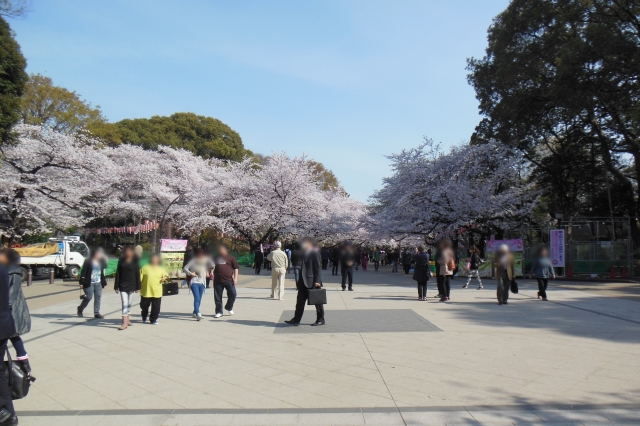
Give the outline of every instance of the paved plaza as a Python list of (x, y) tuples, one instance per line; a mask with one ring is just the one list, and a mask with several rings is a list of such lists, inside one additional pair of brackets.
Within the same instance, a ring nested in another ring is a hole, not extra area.
[(270, 279), (243, 268), (234, 315), (214, 320), (213, 292), (207, 289), (201, 309), (206, 318), (199, 323), (191, 317), (193, 297), (183, 289), (178, 296), (164, 297), (159, 325), (142, 324), (136, 306), (133, 327), (120, 332), (120, 298), (108, 287), (103, 298), (103, 320), (74, 317), (79, 295), (71, 283), (49, 286), (40, 282), (25, 290), (32, 311), (33, 329), (25, 338), (36, 381), (29, 396), (15, 404), (23, 426), (183, 425), (498, 425), (502, 424), (537, 425), (640, 424), (640, 306), (638, 299), (619, 291), (602, 291), (603, 286), (550, 282), (549, 302), (537, 301), (534, 281), (520, 280), (521, 291), (505, 306), (496, 305), (494, 280), (485, 280), (485, 290), (462, 290), (463, 278), (452, 280), (451, 303), (437, 303), (434, 280), (430, 281), (428, 302), (418, 301), (414, 283), (407, 275), (391, 274), (387, 266), (380, 272), (356, 272), (355, 292), (341, 292), (338, 280), (327, 271), (324, 277), (328, 295), (326, 327), (310, 327), (316, 311), (309, 308), (300, 327), (285, 327), (281, 320), (291, 318), (295, 303), (294, 282), (289, 274), (284, 302), (269, 299)]

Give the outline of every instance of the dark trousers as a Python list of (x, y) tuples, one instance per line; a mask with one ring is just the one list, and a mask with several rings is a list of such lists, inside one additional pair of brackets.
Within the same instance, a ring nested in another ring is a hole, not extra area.
[(497, 298), (499, 302), (507, 302), (509, 296), (510, 288), (510, 282), (507, 271), (503, 271), (502, 276), (498, 278), (497, 291)]
[(377, 271), (379, 270), (380, 261), (373, 260), (375, 261), (373, 261), (374, 265), (374, 270)]
[(25, 348), (24, 343), (19, 335), (17, 336), (11, 337), (10, 339), (15, 350), (18, 359), (23, 358), (27, 356), (27, 353)]
[[(141, 315), (143, 319), (148, 317), (151, 323), (155, 322), (159, 316), (161, 305), (161, 297), (155, 298), (141, 297), (140, 305), (141, 309)], [(149, 308), (151, 312), (149, 313)]]
[(341, 272), (342, 278), (341, 284), (343, 289), (346, 288), (347, 282), (348, 279), (348, 284), (349, 288), (352, 288), (353, 284), (353, 266), (349, 266), (343, 265), (342, 268)]
[[(305, 285), (301, 283), (297, 283), (297, 289), (298, 289), (295, 313), (293, 321), (298, 323), (301, 321), (304, 311), (309, 295), (309, 291)], [(316, 306), (317, 321), (324, 321), (324, 305), (320, 304)]]
[(237, 295), (235, 285), (230, 281), (228, 282), (218, 283), (214, 283), (214, 295), (216, 310), (216, 314), (220, 313), (221, 315), (223, 312), (222, 299), (223, 295), (223, 291), (226, 290), (227, 296), (227, 302), (224, 307), (225, 309), (229, 311), (233, 310), (233, 308)]
[(210, 288), (210, 282), (211, 280), (208, 276), (206, 279), (206, 288)]
[(329, 263), (328, 259), (326, 260), (323, 259), (322, 262), (322, 268), (323, 270), (327, 270), (328, 264)]
[(339, 262), (337, 261), (333, 261), (332, 266), (332, 275), (338, 275), (339, 271)]
[[(8, 380), (4, 368), (0, 368), (0, 409), (5, 408), (14, 416), (16, 415), (12, 401), (11, 394), (9, 387)], [(5, 354), (7, 350), (7, 343), (8, 339), (2, 339), (0, 342), (0, 351), (2, 351), (3, 360), (2, 366), (4, 367)]]
[(420, 298), (426, 298), (427, 296), (427, 281), (423, 281), (425, 282), (418, 282), (417, 286), (418, 286), (419, 299)]
[(403, 265), (404, 272), (407, 276), (408, 275), (410, 271), (411, 266), (410, 264), (408, 265)]
[(448, 275), (438, 275), (437, 278), (438, 290), (441, 297), (450, 297), (450, 276)]
[(255, 274), (260, 274), (261, 270), (261, 262), (260, 264), (256, 264), (255, 270)]
[(547, 298), (546, 292), (548, 281), (548, 279), (544, 278), (537, 278), (539, 293), (542, 298)]

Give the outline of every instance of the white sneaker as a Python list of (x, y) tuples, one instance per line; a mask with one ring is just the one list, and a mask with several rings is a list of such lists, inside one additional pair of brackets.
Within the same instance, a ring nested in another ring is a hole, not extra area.
[(158, 325), (158, 321), (156, 319), (156, 321), (151, 324), (153, 325)]
[(199, 312), (196, 317), (198, 321), (202, 320), (203, 317), (202, 316)]
[(216, 313), (214, 316), (214, 318), (219, 318), (223, 315), (220, 313)]
[(234, 314), (233, 310), (229, 310), (228, 313), (230, 315), (234, 315)]

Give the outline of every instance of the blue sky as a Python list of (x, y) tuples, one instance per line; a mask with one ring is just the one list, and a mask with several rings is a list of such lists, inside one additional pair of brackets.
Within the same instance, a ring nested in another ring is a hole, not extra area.
[(218, 118), (240, 133), (247, 148), (265, 154), (278, 150), (297, 155), (304, 153), (333, 170), (351, 196), (364, 201), (390, 172), (385, 155), (420, 144), (424, 135), (449, 145), (467, 141), (479, 119), (474, 91), (466, 82), (466, 57), (482, 57), (486, 44), (486, 31), (494, 17), (508, 5), (508, 0), (404, 0), (400, 1), (354, 0), (268, 0), (256, 1), (170, 0), (31, 0), (31, 11), (25, 18), (9, 20), (28, 62), (28, 72), (49, 75), (55, 83), (77, 92), (85, 99), (100, 106), (110, 121), (187, 111)]

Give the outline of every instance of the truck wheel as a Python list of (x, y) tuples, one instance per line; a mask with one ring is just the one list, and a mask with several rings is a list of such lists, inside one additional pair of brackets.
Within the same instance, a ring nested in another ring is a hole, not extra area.
[(28, 273), (28, 269), (24, 267), (20, 267), (21, 270), (22, 282), (26, 282), (27, 280)]
[(71, 265), (66, 268), (66, 271), (67, 277), (74, 279), (77, 279), (78, 277), (80, 267), (79, 269), (79, 267), (75, 265)]

